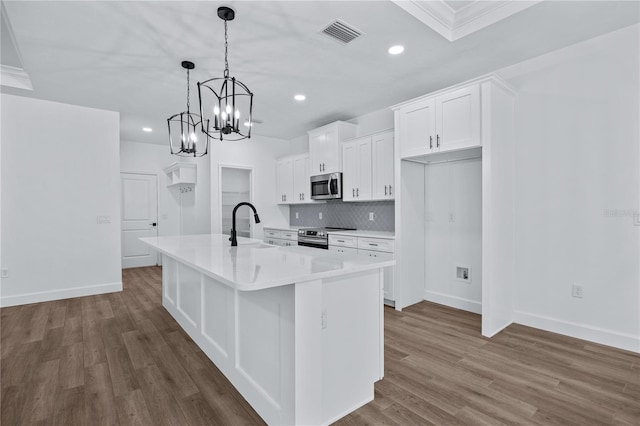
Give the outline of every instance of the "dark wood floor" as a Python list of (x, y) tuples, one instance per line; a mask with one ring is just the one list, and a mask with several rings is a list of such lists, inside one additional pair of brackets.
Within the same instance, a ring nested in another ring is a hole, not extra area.
[[(1, 309), (1, 425), (50, 425), (210, 425), (263, 424), (260, 418), (161, 306), (161, 269), (153, 267), (123, 271), (124, 292)], [(480, 316), (424, 302), (399, 313), (385, 308), (385, 379), (376, 384), (375, 400), (337, 423), (347, 425), (482, 425), (518, 424), (569, 425), (640, 425), (640, 357), (635, 354), (514, 324), (492, 339), (480, 337)]]

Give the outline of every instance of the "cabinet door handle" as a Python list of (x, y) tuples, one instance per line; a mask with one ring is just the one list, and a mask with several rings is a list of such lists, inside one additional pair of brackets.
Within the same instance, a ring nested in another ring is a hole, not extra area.
[(284, 198), (285, 203), (287, 201), (287, 197), (285, 193)]
[(355, 197), (355, 190), (356, 189), (352, 188), (352, 197)]
[(359, 197), (359, 188), (356, 188), (356, 197)]
[(302, 193), (302, 200), (304, 200), (304, 193)]
[(432, 136), (429, 136), (429, 143), (430, 149), (434, 149), (433, 148), (432, 140), (433, 140)]
[(377, 248), (378, 244), (374, 243), (369, 243), (368, 245), (372, 246), (376, 246)]
[(384, 186), (385, 190), (385, 197), (387, 194), (387, 185)]
[(437, 138), (437, 144), (436, 144), (439, 149), (440, 146), (440, 137), (438, 133)]
[(339, 242), (343, 243), (346, 241), (342, 240), (336, 240)]
[(393, 186), (389, 185), (389, 195), (392, 195), (392, 187)]

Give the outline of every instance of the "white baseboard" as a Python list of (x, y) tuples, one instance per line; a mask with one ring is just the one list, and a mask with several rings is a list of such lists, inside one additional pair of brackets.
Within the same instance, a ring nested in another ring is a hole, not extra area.
[(424, 299), (428, 301), (459, 309), (471, 312), (478, 314), (482, 314), (482, 306), (481, 302), (471, 300), (437, 292), (424, 290)]
[(617, 332), (612, 330), (566, 321), (554, 318), (521, 311), (514, 311), (514, 322), (520, 324), (589, 341), (630, 351), (640, 353), (640, 336), (624, 333)]
[(122, 291), (123, 287), (122, 282), (110, 283), (86, 286), (69, 288), (38, 292), (7, 296), (0, 297), (0, 307), (5, 307), (28, 304), (49, 301), (94, 295)]

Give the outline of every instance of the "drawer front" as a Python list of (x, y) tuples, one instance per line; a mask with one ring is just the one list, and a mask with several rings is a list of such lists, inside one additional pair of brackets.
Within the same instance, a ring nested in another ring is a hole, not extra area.
[(329, 246), (333, 246), (348, 247), (357, 248), (358, 246), (357, 241), (357, 237), (348, 236), (334, 235), (329, 234)]
[(395, 256), (393, 253), (376, 251), (368, 250), (364, 250), (360, 249), (359, 251), (358, 249), (358, 255), (364, 257), (369, 257), (378, 259), (383, 260), (393, 260)]
[(280, 231), (280, 238), (287, 240), (290, 240), (297, 241), (297, 232), (295, 231)]
[(359, 237), (358, 240), (358, 249), (369, 250), (394, 253), (394, 240), (390, 239), (371, 238)]
[(329, 251), (335, 252), (343, 254), (352, 254), (357, 255), (359, 251), (355, 248), (336, 246), (329, 246)]
[(281, 232), (277, 230), (271, 229), (264, 229), (264, 236), (270, 238), (281, 238)]

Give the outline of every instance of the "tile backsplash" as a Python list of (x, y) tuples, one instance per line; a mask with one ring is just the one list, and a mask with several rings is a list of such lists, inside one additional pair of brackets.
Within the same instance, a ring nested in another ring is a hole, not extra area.
[[(360, 230), (377, 231), (394, 231), (394, 201), (356, 202), (329, 201), (325, 203), (298, 205), (290, 205), (290, 226), (319, 227), (334, 227), (355, 228)], [(374, 216), (374, 221), (368, 220), (371, 212)], [(319, 213), (322, 213), (322, 219), (319, 219)]]

